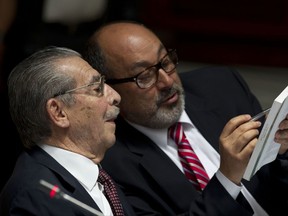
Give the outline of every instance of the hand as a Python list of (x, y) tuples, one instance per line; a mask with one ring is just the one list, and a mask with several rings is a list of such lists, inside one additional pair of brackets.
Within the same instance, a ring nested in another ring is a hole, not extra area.
[(257, 121), (249, 121), (252, 117), (249, 115), (239, 115), (239, 116), (232, 118), (225, 126), (220, 136), (220, 147), (219, 145), (220, 153), (220, 171), (229, 179), (239, 186), (251, 155), (255, 147), (259, 133), (258, 129), (261, 125), (261, 122)]
[(276, 131), (275, 135), (275, 139), (274, 139), (277, 143), (281, 144), (281, 146), (279, 150), (279, 154), (284, 154), (288, 149), (288, 113), (286, 117), (283, 121), (281, 121), (279, 125), (279, 129)]

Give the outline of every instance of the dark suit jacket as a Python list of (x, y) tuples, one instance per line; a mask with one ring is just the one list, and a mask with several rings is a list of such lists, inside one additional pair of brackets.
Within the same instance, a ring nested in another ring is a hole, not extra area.
[[(0, 196), (0, 216), (13, 215), (37, 215), (41, 216), (48, 215), (70, 216), (75, 215), (94, 215), (63, 199), (51, 199), (48, 191), (43, 190), (39, 183), (40, 179), (45, 180), (50, 183), (57, 186), (65, 193), (95, 209), (100, 211), (99, 207), (98, 207), (82, 185), (71, 174), (49, 155), (39, 147), (35, 147), (35, 149), (27, 151), (21, 154), (17, 162), (13, 173), (8, 183), (3, 189)], [(135, 215), (131, 206), (127, 202), (124, 194), (118, 188), (121, 201), (126, 215)]]
[[(172, 161), (147, 137), (131, 126), (121, 118), (118, 118), (116, 132), (117, 142), (106, 154), (102, 164), (107, 171), (122, 188), (136, 211), (140, 215), (174, 215), (187, 214), (190, 208), (190, 215), (233, 215), (249, 215), (251, 214), (234, 200), (230, 196), (214, 175), (201, 195), (198, 193)], [(202, 134), (214, 148), (218, 151), (218, 140), (221, 132), (225, 124), (233, 117), (237, 115), (247, 113), (253, 115), (262, 110), (258, 101), (251, 92), (241, 76), (235, 71), (225, 68), (204, 68), (193, 71), (180, 74), (186, 95), (186, 111), (192, 121)], [(272, 215), (287, 215), (287, 209), (283, 214), (277, 204), (283, 204), (284, 197), (287, 197), (287, 183), (284, 191), (284, 183), (280, 180), (287, 181), (287, 173), (278, 179), (281, 165), (278, 160), (264, 168), (246, 185), (258, 201)], [(273, 186), (273, 181), (277, 182), (277, 187)]]

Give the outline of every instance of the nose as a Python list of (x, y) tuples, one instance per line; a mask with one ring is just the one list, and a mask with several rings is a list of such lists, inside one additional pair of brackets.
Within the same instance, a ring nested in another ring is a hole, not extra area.
[(159, 73), (158, 80), (156, 84), (159, 89), (165, 88), (169, 88), (173, 86), (174, 80), (171, 76), (172, 75), (167, 73), (162, 69), (163, 68), (159, 69)]
[(106, 92), (107, 98), (108, 101), (110, 105), (114, 105), (117, 106), (119, 105), (121, 101), (121, 97), (113, 88), (106, 84), (105, 83), (105, 87), (104, 91)]

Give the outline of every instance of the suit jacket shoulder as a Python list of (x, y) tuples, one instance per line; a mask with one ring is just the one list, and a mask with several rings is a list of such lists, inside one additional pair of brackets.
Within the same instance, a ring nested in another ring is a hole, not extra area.
[[(8, 215), (8, 212), (17, 210), (19, 214), (24, 215), (29, 213), (29, 215), (62, 215), (90, 215), (92, 214), (78, 206), (72, 204), (66, 200), (60, 199), (57, 195), (52, 198), (50, 192), (40, 185), (40, 180), (44, 180), (53, 185), (57, 186), (63, 192), (83, 203), (99, 211), (100, 209), (78, 180), (73, 176), (48, 154), (37, 146), (36, 148), (23, 152), (17, 161), (13, 174), (0, 194), (0, 215)], [(130, 206), (126, 210), (127, 215), (134, 215), (130, 204), (126, 204)], [(121, 193), (121, 202), (124, 197)]]
[[(238, 204), (230, 197), (215, 177), (208, 183), (211, 185), (205, 192), (205, 196), (201, 196), (188, 181), (183, 174), (161, 149), (147, 137), (127, 123), (125, 120), (120, 117), (117, 119), (116, 136), (116, 144), (108, 150), (102, 163), (103, 166), (121, 187), (136, 211), (136, 214), (175, 215), (187, 213), (191, 205), (194, 205), (191, 214), (202, 214), (203, 208), (205, 212), (214, 212), (220, 215), (226, 215), (225, 210), (219, 210), (217, 205), (220, 197), (224, 199), (226, 204), (232, 206), (239, 215), (245, 215)], [(185, 89), (186, 111), (196, 126), (208, 141), (218, 150), (218, 138), (224, 126), (230, 118), (240, 113), (255, 113), (262, 109), (243, 81), (236, 72), (223, 68), (206, 69), (198, 70), (180, 74)], [(210, 82), (216, 82), (210, 85)]]

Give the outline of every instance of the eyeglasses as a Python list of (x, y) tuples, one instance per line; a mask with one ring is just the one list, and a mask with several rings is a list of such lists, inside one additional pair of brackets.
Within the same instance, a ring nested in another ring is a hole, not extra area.
[(155, 84), (158, 80), (159, 74), (159, 69), (163, 69), (167, 74), (171, 74), (176, 71), (174, 71), (178, 63), (178, 59), (177, 54), (175, 49), (169, 49), (166, 55), (156, 64), (147, 68), (143, 71), (139, 73), (135, 76), (127, 78), (115, 79), (107, 79), (106, 82), (108, 84), (117, 84), (129, 82), (136, 82), (137, 86), (142, 89), (145, 89), (150, 87)]
[(57, 93), (52, 97), (57, 97), (66, 94), (71, 93), (77, 90), (89, 87), (93, 87), (93, 89), (91, 89), (97, 97), (99, 97), (103, 96), (104, 92), (105, 76), (101, 75), (103, 76), (100, 76), (98, 81), (88, 84), (82, 86), (69, 90)]

